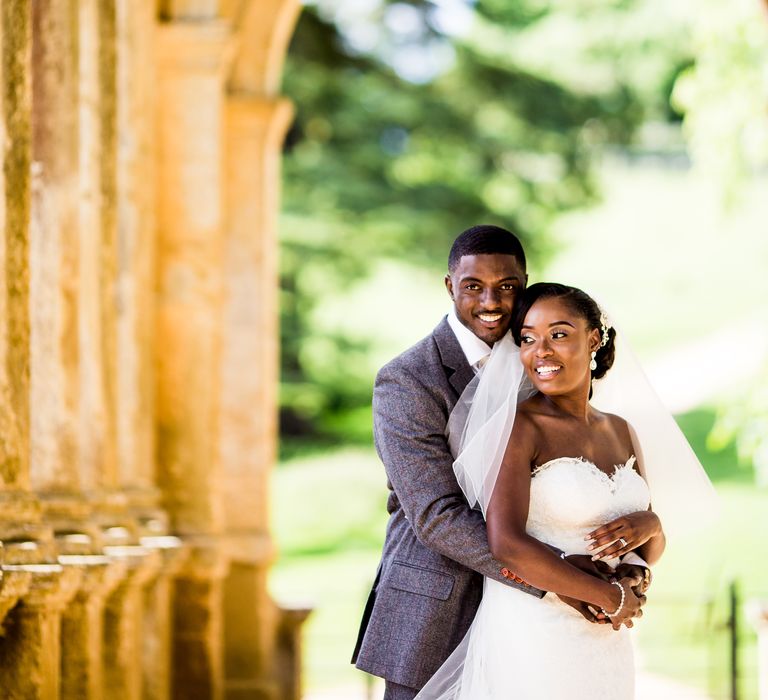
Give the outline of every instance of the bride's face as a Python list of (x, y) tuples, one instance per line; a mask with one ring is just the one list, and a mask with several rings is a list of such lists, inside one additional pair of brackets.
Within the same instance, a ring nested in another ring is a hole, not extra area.
[(591, 374), (589, 366), (592, 352), (600, 346), (600, 335), (598, 330), (588, 328), (586, 320), (578, 315), (558, 298), (548, 298), (537, 301), (528, 312), (521, 330), (521, 342), (520, 357), (526, 371), (537, 390), (546, 395), (560, 395), (589, 388)]

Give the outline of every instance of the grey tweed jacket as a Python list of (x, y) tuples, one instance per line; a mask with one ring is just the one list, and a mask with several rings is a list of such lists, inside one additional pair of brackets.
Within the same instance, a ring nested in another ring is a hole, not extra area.
[(445, 317), (430, 335), (384, 366), (377, 375), (373, 394), (374, 440), (387, 474), (389, 493), (387, 508), (390, 515), (380, 564), (363, 616), (358, 640), (352, 659), (359, 669), (408, 687), (421, 688), (456, 647), (469, 628), (481, 599), (483, 575), (490, 577), (542, 597), (543, 592), (521, 586), (501, 577), (501, 564), (490, 555), (482, 514), (470, 508), (455, 478), (445, 432), (448, 416), (474, 373)]

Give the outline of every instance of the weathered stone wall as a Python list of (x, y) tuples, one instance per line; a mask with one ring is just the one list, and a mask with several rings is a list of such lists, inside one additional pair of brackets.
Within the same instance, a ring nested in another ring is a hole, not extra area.
[(277, 700), (298, 697), (297, 634), (304, 612), (280, 610), (268, 596), (267, 575), (274, 553), (268, 529), (268, 475), (275, 457), (277, 360), (276, 227), (280, 147), (292, 110), (277, 92), (284, 53), (299, 8), (293, 0), (0, 0), (0, 158), (0, 650), (0, 690), (8, 698), (255, 698)]

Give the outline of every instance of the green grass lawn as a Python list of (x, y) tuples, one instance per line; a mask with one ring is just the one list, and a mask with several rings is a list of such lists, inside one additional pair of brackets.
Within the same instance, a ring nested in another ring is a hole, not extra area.
[(360, 615), (377, 566), (387, 518), (385, 507), (386, 493), (383, 469), (372, 449), (350, 449), (292, 461), (280, 466), (275, 475), (273, 503), (274, 531), (281, 554), (272, 572), (272, 589), (277, 600), (308, 601), (316, 608), (306, 625), (305, 685), (307, 689), (356, 684), (362, 689), (366, 681), (364, 674), (354, 669), (349, 662), (355, 642)]
[[(274, 475), (274, 530), (282, 554), (272, 574), (272, 588), (278, 600), (310, 601), (316, 609), (306, 626), (306, 688), (313, 689), (359, 684), (362, 693), (366, 678), (349, 664), (362, 607), (377, 564), (386, 521), (384, 471), (371, 449), (347, 449), (283, 463)], [(672, 544), (655, 570), (655, 579), (645, 616), (638, 626), (639, 659), (645, 668), (709, 690), (714, 697), (726, 697), (727, 677), (726, 593), (729, 581), (738, 580), (745, 598), (768, 594), (768, 560), (764, 556), (764, 535), (768, 530), (768, 491), (753, 488), (749, 470), (737, 468), (733, 446), (717, 453), (708, 452), (703, 442), (713, 419), (713, 411), (699, 410), (681, 417), (679, 422), (716, 481), (724, 512), (716, 527)], [(742, 620), (743, 699), (756, 698), (755, 637), (747, 623)]]

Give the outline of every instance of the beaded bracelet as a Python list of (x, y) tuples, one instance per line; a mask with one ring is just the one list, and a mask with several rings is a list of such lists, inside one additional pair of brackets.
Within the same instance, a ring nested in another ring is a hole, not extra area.
[(621, 591), (621, 599), (619, 604), (616, 610), (612, 613), (608, 613), (605, 609), (601, 609), (602, 613), (606, 615), (609, 618), (615, 617), (620, 613), (623, 608), (625, 602), (626, 594), (624, 587), (622, 584), (616, 581), (612, 581), (611, 583), (619, 587)]

